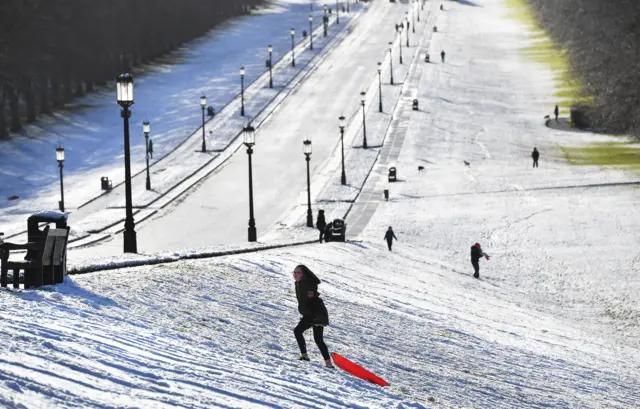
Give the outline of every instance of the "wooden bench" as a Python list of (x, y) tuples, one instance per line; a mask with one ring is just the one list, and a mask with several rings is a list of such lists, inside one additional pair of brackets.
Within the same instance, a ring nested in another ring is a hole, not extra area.
[[(52, 229), (47, 225), (43, 232), (43, 240), (24, 244), (17, 244), (5, 242), (0, 245), (0, 287), (7, 287), (8, 281), (8, 272), (12, 271), (12, 282), (14, 288), (20, 288), (19, 283), (23, 283), (25, 289), (47, 285), (61, 283), (64, 279), (64, 275), (66, 268), (66, 250), (69, 232), (69, 227), (58, 229)], [(33, 255), (30, 260), (19, 261), (9, 260), (10, 254), (14, 250), (30, 250)], [(24, 272), (22, 280), (20, 278), (20, 271)]]

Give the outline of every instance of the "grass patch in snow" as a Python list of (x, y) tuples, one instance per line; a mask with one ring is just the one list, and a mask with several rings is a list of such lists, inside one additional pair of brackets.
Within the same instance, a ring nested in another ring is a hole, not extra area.
[(584, 165), (613, 166), (629, 169), (640, 170), (640, 144), (632, 142), (619, 142), (601, 142), (585, 147), (562, 147), (563, 154), (570, 164), (578, 166)]
[(589, 104), (592, 100), (592, 96), (583, 96), (580, 80), (571, 74), (567, 57), (566, 52), (558, 47), (553, 41), (548, 38), (546, 33), (538, 24), (534, 16), (533, 11), (526, 0), (505, 0), (506, 7), (509, 11), (508, 16), (519, 21), (528, 27), (530, 33), (530, 37), (533, 41), (531, 45), (527, 46), (522, 49), (526, 57), (535, 62), (549, 66), (554, 73), (553, 78), (557, 84), (554, 95), (558, 100), (558, 104), (562, 113), (568, 113), (571, 105), (575, 103)]

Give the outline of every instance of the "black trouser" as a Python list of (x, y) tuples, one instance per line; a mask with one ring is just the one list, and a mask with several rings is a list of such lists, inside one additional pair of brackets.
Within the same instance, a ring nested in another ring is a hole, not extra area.
[(319, 229), (319, 241), (321, 242), (323, 241), (324, 231), (324, 227), (323, 229)]
[(477, 261), (472, 261), (472, 264), (474, 268), (475, 274), (474, 272), (474, 277), (477, 278), (479, 277), (479, 262)]
[(306, 344), (303, 333), (310, 328), (313, 327), (313, 331), (314, 339), (324, 359), (326, 360), (330, 359), (329, 351), (323, 339), (323, 326), (314, 325), (304, 318), (302, 318), (299, 323), (294, 330), (295, 337), (300, 349), (301, 353), (305, 354), (307, 353)]
[(535, 159), (534, 157), (533, 162), (533, 167), (538, 167), (538, 159)]
[(392, 239), (388, 239), (387, 242), (389, 251), (391, 251), (392, 247)]

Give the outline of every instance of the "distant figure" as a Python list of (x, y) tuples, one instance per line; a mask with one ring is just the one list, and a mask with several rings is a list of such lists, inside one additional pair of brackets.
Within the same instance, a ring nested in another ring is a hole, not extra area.
[(474, 269), (474, 278), (479, 278), (479, 261), (483, 256), (489, 261), (489, 256), (483, 252), (479, 243), (475, 243), (471, 248), (471, 262)]
[(148, 150), (150, 158), (153, 159), (153, 143), (151, 139), (149, 139), (148, 144)]
[(440, 10), (443, 10), (443, 6), (442, 3), (440, 6)]
[(445, 61), (445, 52), (443, 49), (440, 54), (441, 56), (442, 63), (446, 62)]
[(465, 165), (466, 166), (470, 167), (470, 162), (466, 161), (463, 160), (463, 162)]
[(320, 210), (319, 209), (316, 223), (316, 227), (319, 231), (319, 242), (322, 243), (324, 234), (325, 233), (326, 223), (325, 219), (324, 210)]
[(437, 26), (434, 25), (433, 30), (433, 32), (437, 32), (438, 31)]
[(389, 227), (385, 234), (384, 238), (387, 242), (389, 251), (393, 250), (392, 249), (392, 243), (393, 239), (394, 239), (398, 240), (393, 231), (391, 226), (389, 226)]
[(298, 303), (298, 311), (302, 316), (298, 324), (293, 331), (300, 350), (299, 360), (310, 361), (307, 353), (306, 344), (304, 337), (304, 332), (312, 327), (314, 339), (325, 361), (326, 367), (333, 368), (331, 358), (327, 347), (324, 341), (323, 336), (324, 327), (329, 325), (328, 313), (325, 305), (318, 292), (318, 285), (321, 282), (315, 274), (307, 267), (303, 265), (298, 265), (294, 270), (293, 275), (295, 282), (295, 290)]
[(554, 110), (555, 120), (558, 121), (559, 112), (559, 108), (556, 104)]
[(533, 160), (533, 167), (536, 168), (538, 167), (539, 152), (535, 146), (531, 155), (531, 156)]
[(419, 167), (418, 165), (418, 171), (420, 172), (424, 171), (425, 167), (424, 169), (424, 166), (420, 165)]

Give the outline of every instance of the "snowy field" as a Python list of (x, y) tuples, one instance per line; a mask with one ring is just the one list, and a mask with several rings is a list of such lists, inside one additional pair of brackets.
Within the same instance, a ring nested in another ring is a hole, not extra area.
[[(552, 76), (546, 67), (526, 61), (519, 50), (530, 42), (519, 23), (509, 20), (501, 0), (469, 2), (442, 2), (444, 10), (437, 13), (438, 33), (424, 32), (420, 52), (429, 51), (435, 63), (416, 62), (411, 68), (385, 140), (399, 149), (381, 153), (363, 191), (378, 193), (377, 198), (362, 195), (346, 219), (360, 234), (347, 243), (314, 244), (204, 260), (192, 260), (71, 276), (63, 284), (38, 291), (0, 291), (3, 320), (0, 333), (0, 407), (17, 408), (175, 408), (635, 408), (640, 407), (640, 251), (640, 188), (626, 183), (638, 181), (638, 174), (590, 166), (571, 167), (559, 148), (610, 139), (604, 136), (545, 129), (542, 118), (554, 106)], [(392, 384), (384, 389), (361, 381), (341, 371), (325, 369), (310, 334), (306, 334), (312, 363), (299, 362), (293, 331), (298, 319), (291, 272), (300, 263), (308, 265), (324, 282), (318, 288), (329, 310), (330, 325), (325, 331), (328, 348), (356, 361)], [(300, 227), (305, 213), (295, 210), (282, 228), (269, 233), (272, 240), (314, 235)], [(476, 240), (492, 258), (481, 262), (481, 280), (473, 279), (468, 250)], [(338, 189), (332, 177), (320, 198), (353, 199), (353, 191)], [(381, 237), (391, 224), (399, 240), (390, 253)], [(397, 165), (399, 182), (386, 183), (387, 166)], [(532, 170), (530, 153), (535, 145), (541, 152), (540, 167)], [(361, 159), (358, 175), (366, 174), (372, 163)], [(443, 48), (448, 53), (445, 65), (435, 58)], [(419, 98), (421, 110), (411, 111), (411, 99)], [(384, 188), (391, 189), (390, 202), (381, 201)], [(370, 204), (376, 211), (365, 218), (365, 204)]]

